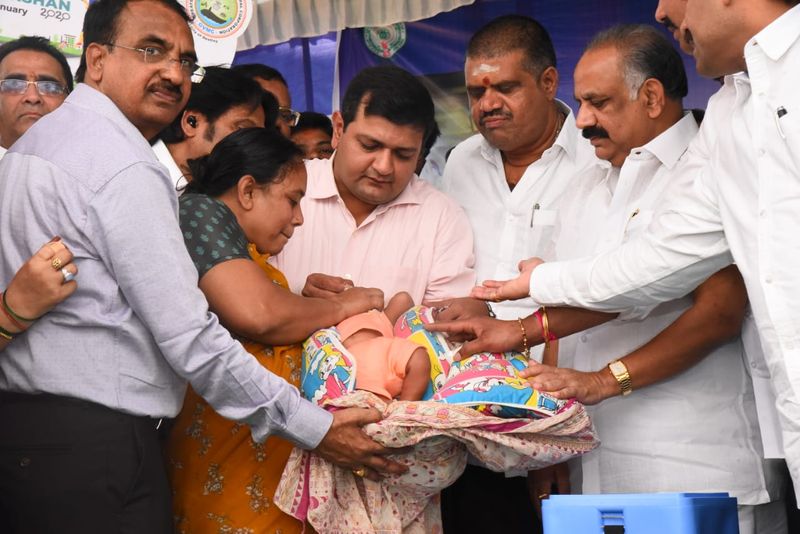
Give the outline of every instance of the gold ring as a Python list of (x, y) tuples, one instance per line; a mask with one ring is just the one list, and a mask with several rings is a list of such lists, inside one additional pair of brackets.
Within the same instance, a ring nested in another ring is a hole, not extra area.
[(54, 257), (52, 261), (51, 260), (51, 265), (56, 272), (62, 268), (62, 262), (58, 257)]
[(360, 467), (352, 470), (353, 474), (359, 477), (364, 477), (366, 473), (366, 469), (364, 467)]
[(549, 498), (550, 494), (548, 493), (545, 493), (538, 495), (538, 499), (541, 500), (548, 498)]

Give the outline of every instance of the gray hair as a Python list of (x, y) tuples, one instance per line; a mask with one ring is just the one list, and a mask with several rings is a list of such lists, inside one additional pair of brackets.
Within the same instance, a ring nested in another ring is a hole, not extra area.
[(597, 34), (587, 45), (585, 52), (598, 48), (613, 47), (619, 50), (623, 64), (623, 75), (629, 90), (629, 98), (635, 100), (645, 81), (652, 78), (658, 80), (664, 88), (666, 96), (674, 100), (680, 100), (688, 94), (688, 85), (685, 69), (680, 55), (669, 40), (654, 27), (642, 24), (638, 25), (629, 24), (614, 26)]

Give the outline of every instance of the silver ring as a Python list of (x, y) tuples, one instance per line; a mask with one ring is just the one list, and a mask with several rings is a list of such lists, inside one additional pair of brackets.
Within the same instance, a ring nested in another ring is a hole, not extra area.
[(73, 280), (74, 280), (76, 275), (70, 271), (65, 267), (64, 267), (60, 269), (63, 279), (63, 283), (67, 283)]

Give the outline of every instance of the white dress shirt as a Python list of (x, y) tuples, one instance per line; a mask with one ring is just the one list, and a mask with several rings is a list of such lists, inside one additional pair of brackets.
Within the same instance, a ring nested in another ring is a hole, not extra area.
[[(741, 339), (736, 339), (715, 349), (693, 367), (656, 384), (634, 391), (631, 396), (610, 398), (595, 406), (587, 407), (603, 445), (577, 460), (581, 469), (573, 469), (573, 489), (587, 493), (633, 493), (675, 491), (727, 491), (742, 504), (760, 504), (770, 501), (768, 485), (774, 490), (779, 478), (764, 468), (752, 385), (747, 371)], [(614, 171), (602, 166), (576, 179), (562, 203), (554, 237), (555, 252), (559, 260), (576, 258), (613, 249), (643, 233), (672, 188), (682, 189), (691, 186), (691, 177), (681, 173), (681, 159), (698, 128), (690, 112), (677, 123), (644, 146), (633, 150), (622, 165), (616, 181), (610, 179)], [(659, 305), (643, 320), (629, 321), (615, 320), (561, 340), (559, 365), (571, 360), (571, 367), (581, 371), (593, 372), (647, 344), (692, 306), (692, 298), (686, 297)]]
[(545, 264), (536, 269), (531, 278), (531, 294), (536, 301), (547, 304), (561, 303), (599, 309), (623, 309), (632, 305), (674, 299), (729, 262), (731, 253), (744, 277), (776, 396), (786, 458), (796, 489), (800, 493), (800, 273), (800, 101), (795, 93), (800, 82), (800, 6), (795, 6), (748, 41), (743, 50), (748, 72), (726, 77), (724, 86), (711, 100), (701, 133), (708, 122), (715, 135), (706, 145), (711, 160), (688, 169), (695, 177), (692, 189), (679, 196), (652, 224), (646, 235), (614, 251), (593, 258), (566, 263)]
[[(588, 141), (582, 137), (570, 109), (559, 100), (558, 105), (567, 116), (561, 131), (554, 143), (540, 158), (529, 166), (516, 186), (511, 190), (506, 180), (501, 152), (489, 144), (481, 134), (476, 134), (456, 146), (450, 156), (445, 167), (441, 188), (464, 208), (475, 235), (476, 274), (479, 283), (487, 279), (502, 280), (512, 278), (518, 274), (518, 263), (524, 259), (545, 254), (544, 249), (550, 242), (560, 203), (567, 186), (573, 177), (598, 162)], [(492, 304), (498, 317), (504, 319), (513, 319), (529, 315), (536, 309), (531, 299)]]

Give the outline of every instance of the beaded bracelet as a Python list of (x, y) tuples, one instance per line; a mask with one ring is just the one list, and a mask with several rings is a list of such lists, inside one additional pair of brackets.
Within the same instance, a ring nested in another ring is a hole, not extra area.
[(2, 294), (2, 303), (4, 310), (8, 312), (13, 318), (21, 322), (34, 322), (39, 318), (32, 318), (32, 319), (21, 316), (13, 311), (10, 307), (7, 302), (7, 288)]
[(530, 360), (530, 350), (528, 345), (528, 341), (525, 327), (522, 318), (517, 318), (520, 329), (521, 330), (523, 346), (523, 350), (522, 352), (526, 359)]

